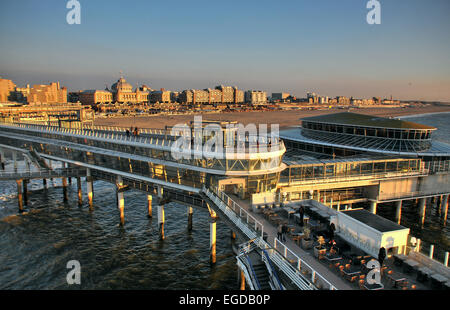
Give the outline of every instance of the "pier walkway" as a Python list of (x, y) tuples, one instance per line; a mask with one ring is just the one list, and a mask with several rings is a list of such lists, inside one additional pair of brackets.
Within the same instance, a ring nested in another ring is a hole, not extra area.
[[(330, 285), (339, 290), (351, 290), (355, 289), (346, 281), (330, 271), (328, 268), (323, 265), (314, 257), (311, 254), (304, 250), (291, 239), (286, 237), (286, 242), (281, 243), (277, 238), (277, 228), (273, 224), (266, 220), (262, 214), (252, 212), (252, 214), (264, 227), (264, 232), (267, 233), (267, 242), (275, 249), (281, 253), (285, 253), (285, 256), (289, 256), (293, 257), (293, 253), (301, 260), (303, 264), (307, 264), (316, 272), (316, 276), (322, 277), (322, 281), (329, 282)], [(251, 212), (251, 207), (249, 202), (240, 199), (234, 195), (230, 195), (230, 198), (240, 205), (242, 207), (249, 212)], [(285, 247), (289, 250), (285, 251)], [(291, 253), (288, 253), (290, 249)], [(285, 257), (288, 259), (291, 257)]]

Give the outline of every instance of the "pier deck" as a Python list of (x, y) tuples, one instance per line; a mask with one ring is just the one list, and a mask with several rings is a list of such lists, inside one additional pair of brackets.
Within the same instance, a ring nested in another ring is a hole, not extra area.
[[(344, 279), (341, 278), (330, 270), (309, 253), (296, 244), (292, 239), (288, 238), (284, 244), (291, 250), (301, 259), (308, 264), (313, 268), (328, 281), (339, 290), (352, 290), (357, 288), (353, 286)], [(264, 230), (267, 234), (267, 241), (273, 248), (275, 244), (275, 239), (277, 235), (277, 228), (273, 224), (266, 220), (262, 214), (252, 212), (248, 201), (242, 200), (235, 195), (228, 195), (237, 203), (243, 208), (249, 212), (251, 212), (254, 217), (264, 225)]]

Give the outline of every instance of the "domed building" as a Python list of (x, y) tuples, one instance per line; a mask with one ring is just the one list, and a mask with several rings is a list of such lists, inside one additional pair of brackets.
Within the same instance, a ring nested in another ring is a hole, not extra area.
[(137, 89), (133, 92), (133, 86), (129, 83), (122, 76), (118, 81), (111, 86), (111, 90), (113, 93), (115, 102), (124, 103), (133, 103), (131, 104), (149, 102), (149, 91), (141, 91)]

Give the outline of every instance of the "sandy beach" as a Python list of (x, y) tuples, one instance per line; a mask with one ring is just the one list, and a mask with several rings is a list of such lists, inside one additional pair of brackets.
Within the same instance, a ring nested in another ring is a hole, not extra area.
[[(188, 123), (194, 119), (194, 115), (202, 115), (203, 120), (236, 121), (245, 125), (250, 123), (259, 124), (280, 124), (280, 129), (285, 129), (292, 126), (296, 126), (300, 124), (300, 119), (306, 117), (348, 111), (348, 109), (337, 109), (336, 108), (323, 110), (298, 110), (253, 112), (241, 112), (201, 113), (185, 115), (165, 115), (143, 116), (129, 117), (97, 118), (94, 125), (102, 125), (126, 127), (153, 128), (163, 128), (166, 126), (172, 126), (179, 124)], [(396, 117), (410, 115), (445, 112), (450, 112), (450, 105), (431, 105), (422, 107), (392, 108), (368, 108), (352, 109), (350, 112), (365, 114), (384, 117)]]

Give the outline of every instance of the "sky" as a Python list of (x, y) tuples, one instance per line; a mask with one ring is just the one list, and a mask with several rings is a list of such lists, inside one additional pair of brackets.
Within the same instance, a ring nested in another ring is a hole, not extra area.
[(298, 97), (305, 97), (308, 90), (326, 96), (380, 97), (450, 102), (450, 0), (381, 0), (381, 25), (369, 25), (366, 21), (368, 0), (239, 0), (155, 0), (131, 1), (108, 0), (78, 0), (81, 5), (81, 25), (70, 25), (66, 22), (67, 0), (0, 0), (0, 77), (11, 79), (19, 86), (59, 81), (71, 91), (110, 87), (120, 76), (120, 71), (133, 86), (146, 84), (155, 89), (163, 88), (173, 90), (213, 88), (218, 85), (236, 86), (244, 90), (266, 90), (269, 95), (273, 92), (288, 92)]

